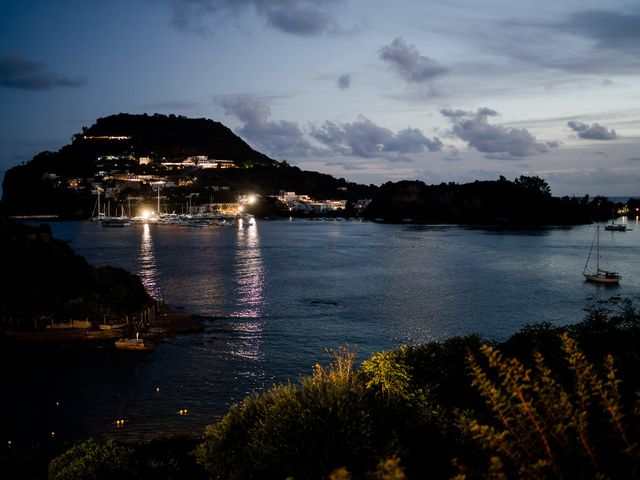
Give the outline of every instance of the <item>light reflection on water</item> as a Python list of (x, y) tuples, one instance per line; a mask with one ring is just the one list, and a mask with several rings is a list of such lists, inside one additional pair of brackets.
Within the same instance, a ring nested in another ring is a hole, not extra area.
[(143, 226), (140, 242), (140, 252), (138, 256), (139, 266), (138, 273), (144, 286), (149, 294), (155, 299), (162, 299), (162, 292), (160, 287), (158, 270), (156, 264), (154, 246), (149, 224), (145, 223)]
[(234, 348), (233, 353), (240, 357), (251, 360), (260, 360), (264, 355), (261, 349), (262, 337), (264, 326), (263, 310), (264, 304), (264, 269), (258, 229), (256, 223), (243, 224), (247, 220), (242, 220), (237, 229), (237, 235), (233, 277), (236, 302), (230, 316), (239, 320), (233, 323), (233, 330), (240, 334), (241, 341)]

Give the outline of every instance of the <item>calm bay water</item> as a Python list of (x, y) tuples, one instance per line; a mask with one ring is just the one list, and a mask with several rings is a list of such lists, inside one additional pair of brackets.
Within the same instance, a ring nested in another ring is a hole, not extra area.
[[(640, 225), (636, 220), (628, 222), (633, 231), (622, 233), (600, 232), (604, 263), (623, 274), (622, 285), (613, 288), (584, 283), (581, 273), (596, 228), (592, 226), (525, 231), (500, 231), (449, 226), (386, 225), (353, 221), (282, 221), (260, 221), (248, 227), (194, 228), (174, 226), (138, 225), (121, 229), (108, 229), (89, 222), (52, 223), (54, 236), (69, 241), (74, 249), (96, 265), (112, 264), (139, 274), (151, 294), (202, 318), (204, 333), (167, 338), (150, 354), (99, 349), (22, 347), (2, 353), (3, 398), (0, 419), (2, 440), (24, 441), (45, 440), (55, 431), (57, 441), (103, 435), (118, 438), (146, 437), (181, 432), (196, 434), (225, 412), (229, 404), (241, 400), (247, 393), (309, 373), (314, 363), (328, 361), (324, 349), (348, 344), (357, 349), (362, 360), (375, 351), (471, 333), (500, 340), (517, 331), (524, 324), (546, 321), (560, 325), (581, 320), (585, 308), (613, 295), (640, 301), (640, 276), (637, 267)], [(126, 419), (125, 428), (115, 429), (115, 419)], [(188, 409), (188, 415), (178, 415), (179, 409)]]

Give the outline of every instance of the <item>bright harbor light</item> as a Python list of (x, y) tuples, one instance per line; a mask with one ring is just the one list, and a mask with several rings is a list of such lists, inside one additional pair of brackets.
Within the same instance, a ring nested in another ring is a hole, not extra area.
[(147, 209), (143, 209), (141, 212), (141, 218), (145, 221), (149, 220), (153, 215), (155, 213), (151, 210)]

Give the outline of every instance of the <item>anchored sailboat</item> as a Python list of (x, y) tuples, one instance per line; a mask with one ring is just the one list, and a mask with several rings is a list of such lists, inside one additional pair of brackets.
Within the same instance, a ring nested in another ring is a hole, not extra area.
[[(599, 236), (600, 226), (598, 226), (595, 234), (583, 272), (585, 279), (591, 282), (614, 285), (619, 284), (621, 277), (622, 276), (618, 273), (600, 269)], [(596, 247), (596, 268), (595, 272), (588, 273), (587, 271), (594, 244)]]

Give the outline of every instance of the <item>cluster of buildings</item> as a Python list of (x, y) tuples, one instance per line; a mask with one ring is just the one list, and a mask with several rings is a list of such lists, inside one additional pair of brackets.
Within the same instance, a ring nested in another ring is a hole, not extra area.
[(307, 195), (299, 195), (294, 192), (289, 192), (281, 191), (279, 195), (275, 197), (288, 207), (290, 212), (298, 212), (306, 214), (322, 214), (340, 209), (346, 209), (347, 204), (347, 200), (315, 200)]
[[(48, 179), (61, 188), (67, 188), (101, 195), (103, 202), (112, 201), (115, 205), (125, 202), (129, 205), (147, 203), (151, 200), (160, 206), (160, 199), (169, 203), (184, 202), (185, 206), (180, 208), (190, 213), (205, 213), (213, 211), (230, 210), (236, 209), (240, 212), (256, 201), (256, 195), (239, 193), (233, 197), (229, 186), (219, 185), (203, 186), (200, 191), (192, 191), (197, 185), (197, 173), (199, 169), (217, 169), (238, 168), (233, 160), (211, 159), (204, 155), (197, 155), (168, 160), (164, 158), (136, 157), (132, 155), (103, 155), (96, 159), (94, 176), (86, 178), (73, 177), (67, 178), (52, 174), (46, 174)], [(307, 215), (322, 215), (339, 210), (347, 210), (347, 200), (334, 199), (328, 200), (316, 200), (308, 195), (287, 191), (281, 191), (274, 197), (287, 207), (291, 213)], [(214, 193), (226, 193), (219, 198), (235, 203), (230, 204), (213, 203)], [(365, 210), (370, 200), (359, 200), (355, 205), (356, 212)], [(168, 200), (164, 195), (172, 195), (172, 200)], [(175, 190), (165, 193), (166, 189), (177, 189), (184, 191)]]

